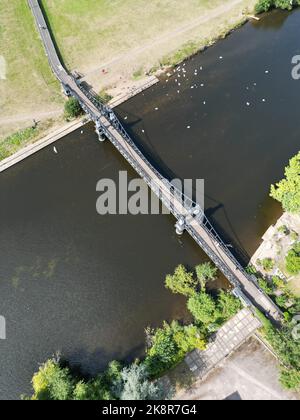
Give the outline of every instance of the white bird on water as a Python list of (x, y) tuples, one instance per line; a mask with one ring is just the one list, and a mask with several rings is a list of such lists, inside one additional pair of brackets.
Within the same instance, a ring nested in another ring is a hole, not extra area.
[(55, 154), (58, 154), (58, 151), (56, 147), (54, 145), (53, 150)]

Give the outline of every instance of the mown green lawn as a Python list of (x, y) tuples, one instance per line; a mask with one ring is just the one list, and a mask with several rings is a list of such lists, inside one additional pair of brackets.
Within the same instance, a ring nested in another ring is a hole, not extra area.
[(48, 61), (38, 35), (32, 15), (26, 0), (0, 0), (0, 55), (3, 56), (7, 64), (7, 69), (6, 80), (0, 80), (0, 118), (13, 118), (19, 114), (30, 114), (31, 112), (52, 111), (58, 108), (63, 100), (60, 94), (60, 89), (59, 84), (52, 74), (48, 64)]

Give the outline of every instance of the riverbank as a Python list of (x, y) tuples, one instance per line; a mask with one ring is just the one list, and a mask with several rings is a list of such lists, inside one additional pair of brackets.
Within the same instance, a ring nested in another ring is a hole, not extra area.
[[(147, 75), (155, 75), (168, 66), (182, 61), (226, 34), (246, 20), (246, 15), (252, 11), (256, 2), (252, 0), (234, 0), (225, 5), (219, 0), (211, 1), (208, 8), (207, 2), (187, 1), (184, 6), (174, 7), (174, 2), (166, 2), (158, 7), (147, 4), (148, 14), (144, 15), (145, 0), (140, 0), (135, 4), (133, 13), (128, 14), (127, 0), (115, 10), (115, 5), (92, 5), (97, 8), (105, 8), (103, 15), (94, 10), (92, 24), (88, 4), (73, 8), (65, 3), (50, 0), (44, 3), (54, 35), (66, 65), (70, 70), (75, 69), (82, 75), (83, 80), (90, 84), (98, 92), (105, 90), (117, 103), (121, 97), (130, 97), (132, 91), (139, 89), (139, 85), (149, 82)], [(43, 121), (51, 114), (62, 112), (63, 100), (58, 84), (51, 73), (27, 4), (14, 0), (7, 4), (0, 18), (0, 23), (5, 29), (0, 35), (1, 45), (14, 46), (0, 52), (7, 64), (6, 79), (0, 80), (1, 118), (0, 137), (5, 137), (30, 125), (34, 119)], [(10, 26), (14, 15), (26, 23), (26, 36), (22, 31), (22, 26)], [(125, 22), (124, 27), (116, 26), (116, 20)], [(86, 34), (77, 30), (82, 27), (86, 29)], [(14, 58), (9, 55), (7, 51), (14, 51)], [(99, 27), (106, 28), (99, 35)], [(67, 19), (71, 25), (62, 25)], [(12, 73), (12, 63), (14, 63), (14, 73)], [(35, 46), (33, 55), (31, 45)], [(85, 25), (87, 19), (89, 24)]]
[(277, 220), (277, 222), (268, 229), (262, 238), (263, 241), (251, 259), (250, 264), (266, 278), (275, 276), (279, 277), (287, 283), (296, 296), (300, 296), (300, 275), (291, 275), (286, 268), (286, 256), (293, 246), (293, 245), (299, 241), (300, 235), (300, 215), (285, 213)]
[(84, 117), (84, 119), (74, 121), (65, 125), (54, 131), (50, 134), (26, 146), (20, 150), (9, 157), (5, 159), (0, 162), (0, 173), (6, 170), (46, 147), (50, 145), (69, 134), (78, 129), (87, 123), (88, 119)]
[[(7, 138), (0, 142), (0, 173), (16, 164), (69, 134), (75, 131), (90, 121), (87, 117), (83, 118), (67, 123), (60, 117), (57, 121), (51, 120), (47, 123), (40, 123), (35, 127), (29, 127), (26, 129), (17, 133), (11, 137), (13, 145), (11, 146), (5, 147), (5, 142), (9, 143), (10, 138)], [(127, 93), (122, 92), (114, 98), (108, 104), (112, 109), (120, 105), (128, 100), (153, 86), (159, 82), (158, 78), (154, 76), (150, 76), (134, 85)], [(18, 137), (18, 142), (14, 142), (14, 137)], [(29, 136), (23, 135), (29, 132)], [(2, 145), (3, 152), (1, 149)]]

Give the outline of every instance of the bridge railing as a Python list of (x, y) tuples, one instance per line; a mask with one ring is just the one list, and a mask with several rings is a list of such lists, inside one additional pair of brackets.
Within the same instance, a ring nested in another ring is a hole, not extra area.
[[(110, 123), (122, 137), (130, 147), (151, 170), (159, 180), (163, 182), (164, 184), (175, 198), (180, 201), (187, 212), (192, 215), (193, 211), (200, 208), (199, 215), (194, 217), (203, 226), (215, 245), (215, 249), (211, 250), (222, 260), (222, 256), (220, 256), (219, 249), (221, 248), (237, 269), (241, 271), (244, 275), (250, 279), (249, 275), (233, 255), (214, 228), (197, 203), (178, 189), (165, 178), (158, 171), (145, 157), (133, 141), (113, 111), (94, 96), (91, 92), (87, 90), (81, 84), (77, 84), (83, 93), (94, 105), (104, 117), (108, 119)], [(151, 189), (171, 212), (177, 219), (184, 217), (176, 209), (172, 202), (164, 197), (160, 186), (156, 185), (154, 179), (150, 177), (144, 169), (139, 165), (129, 149), (120, 151), (121, 147), (118, 141), (112, 137), (111, 133), (106, 130), (105, 134), (114, 144), (139, 174), (146, 182)], [(194, 235), (198, 236), (195, 231)], [(199, 240), (202, 238), (196, 238)]]

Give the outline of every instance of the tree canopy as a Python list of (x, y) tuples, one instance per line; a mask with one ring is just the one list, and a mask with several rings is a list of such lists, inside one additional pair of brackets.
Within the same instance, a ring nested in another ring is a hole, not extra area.
[(174, 274), (166, 276), (166, 287), (176, 294), (181, 294), (185, 296), (190, 296), (195, 293), (195, 289), (197, 285), (197, 281), (194, 278), (193, 273), (188, 272), (186, 268), (182, 265), (179, 265), (176, 269)]
[(195, 269), (198, 281), (200, 284), (202, 290), (205, 291), (206, 289), (206, 284), (210, 281), (215, 281), (218, 270), (217, 267), (213, 266), (209, 261), (208, 263), (204, 263), (197, 266), (196, 267)]
[(75, 118), (82, 114), (82, 110), (80, 104), (78, 100), (72, 97), (66, 101), (64, 109), (65, 113), (65, 118), (68, 119)]
[(293, 247), (288, 253), (286, 257), (286, 268), (289, 273), (295, 275), (300, 273), (300, 241), (293, 246)]
[(255, 7), (256, 13), (261, 13), (266, 12), (274, 8), (284, 9), (288, 10), (292, 10), (294, 6), (295, 7), (296, 7), (300, 5), (300, 0), (258, 0), (258, 2)]
[(285, 178), (276, 184), (271, 186), (271, 197), (278, 201), (282, 204), (284, 210), (291, 213), (300, 213), (300, 151), (297, 155), (290, 160), (289, 165), (285, 170)]

